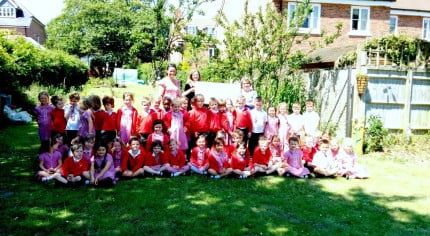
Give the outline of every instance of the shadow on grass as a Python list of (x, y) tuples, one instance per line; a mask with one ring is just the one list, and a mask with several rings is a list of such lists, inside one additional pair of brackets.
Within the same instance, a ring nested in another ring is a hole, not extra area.
[[(366, 189), (356, 186), (357, 181), (346, 182), (342, 179), (287, 179), (276, 177), (267, 177), (246, 180), (230, 179), (213, 180), (199, 176), (179, 177), (174, 179), (158, 178), (135, 179), (121, 182), (112, 189), (98, 189), (83, 187), (74, 189), (68, 188), (55, 188), (52, 183), (45, 184), (37, 183), (31, 179), (34, 170), (30, 160), (35, 157), (24, 152), (20, 158), (9, 158), (4, 151), (0, 156), (0, 162), (3, 170), (0, 176), (0, 205), (3, 216), (0, 221), (0, 234), (122, 234), (126, 233), (137, 234), (175, 235), (194, 234), (226, 235), (237, 234), (253, 235), (258, 234), (280, 235), (289, 234), (316, 234), (320, 235), (337, 234), (382, 234), (387, 235), (420, 234), (424, 235), (430, 233), (429, 227), (430, 217), (413, 211), (404, 207), (392, 207), (420, 200), (420, 197), (413, 194), (406, 196), (387, 195), (382, 193), (367, 193)], [(334, 182), (341, 184), (349, 183), (343, 193), (336, 193), (326, 190), (326, 182)], [(376, 178), (362, 181), (378, 181)]]

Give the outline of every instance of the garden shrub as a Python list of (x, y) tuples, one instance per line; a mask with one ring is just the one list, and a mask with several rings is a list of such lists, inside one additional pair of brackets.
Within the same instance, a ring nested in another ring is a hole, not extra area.
[(371, 115), (368, 119), (368, 125), (366, 129), (365, 130), (365, 135), (364, 144), (366, 153), (373, 152), (379, 152), (384, 150), (385, 142), (386, 138), (388, 134), (388, 130), (387, 129), (383, 127), (383, 123), (382, 122), (378, 116)]

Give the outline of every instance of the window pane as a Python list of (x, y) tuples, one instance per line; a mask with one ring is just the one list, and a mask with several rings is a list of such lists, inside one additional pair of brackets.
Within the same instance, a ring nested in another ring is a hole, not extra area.
[(368, 17), (368, 10), (366, 9), (361, 9), (361, 19), (360, 19), (361, 21), (360, 30), (367, 31), (365, 30), (369, 30), (367, 29)]
[(389, 33), (395, 33), (396, 29), (397, 22), (397, 18), (395, 17), (390, 17), (389, 29)]
[(309, 28), (309, 15), (304, 21), (301, 27), (304, 28)]
[(430, 39), (430, 35), (429, 28), (430, 30), (429, 20), (425, 19), (427, 20), (424, 20), (423, 25), (423, 39)]
[(318, 28), (318, 19), (320, 14), (319, 13), (319, 6), (315, 6), (313, 7), (312, 18), (313, 18), (312, 21), (312, 28)]

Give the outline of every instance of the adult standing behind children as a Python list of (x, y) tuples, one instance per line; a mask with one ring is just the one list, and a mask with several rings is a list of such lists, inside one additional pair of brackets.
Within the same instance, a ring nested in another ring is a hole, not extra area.
[(168, 97), (173, 100), (181, 96), (180, 85), (179, 81), (176, 78), (177, 71), (176, 66), (175, 64), (169, 64), (166, 71), (166, 76), (157, 83), (158, 90), (159, 92), (159, 96), (163, 97)]
[(186, 96), (188, 100), (188, 105), (187, 109), (188, 111), (191, 110), (191, 101), (192, 99), (195, 95), (195, 83), (201, 80), (201, 76), (199, 71), (195, 70), (190, 74), (186, 84), (185, 85), (184, 91), (182, 94), (182, 96)]
[(241, 79), (241, 96), (242, 94), (245, 98), (245, 106), (249, 109), (253, 109), (255, 104), (255, 99), (258, 97), (257, 92), (252, 89), (252, 82), (249, 78), (245, 77)]

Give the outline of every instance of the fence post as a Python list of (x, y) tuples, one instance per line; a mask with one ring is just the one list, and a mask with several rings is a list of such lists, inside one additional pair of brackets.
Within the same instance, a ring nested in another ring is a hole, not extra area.
[(412, 69), (408, 69), (407, 73), (407, 77), (405, 85), (406, 86), (405, 90), (405, 100), (406, 98), (403, 117), (404, 123), (403, 127), (403, 131), (408, 137), (407, 136), (408, 141), (409, 141), (411, 133), (411, 106), (412, 98), (413, 78), (413, 74), (414, 74)]
[(348, 66), (347, 86), (347, 94), (346, 92), (347, 100), (346, 119), (346, 130), (345, 137), (351, 137), (352, 126), (351, 121), (352, 123), (352, 106), (351, 97), (352, 93), (353, 93), (351, 88), (352, 88), (351, 82), (352, 70), (351, 66)]

